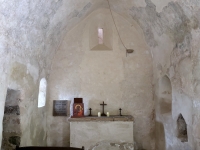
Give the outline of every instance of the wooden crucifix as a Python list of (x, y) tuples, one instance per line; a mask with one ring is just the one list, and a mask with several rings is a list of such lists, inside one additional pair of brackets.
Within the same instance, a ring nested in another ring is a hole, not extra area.
[(108, 104), (105, 104), (103, 100), (103, 103), (104, 104), (99, 104), (103, 106), (103, 111), (101, 115), (102, 116), (106, 116), (106, 114), (104, 112), (104, 106)]

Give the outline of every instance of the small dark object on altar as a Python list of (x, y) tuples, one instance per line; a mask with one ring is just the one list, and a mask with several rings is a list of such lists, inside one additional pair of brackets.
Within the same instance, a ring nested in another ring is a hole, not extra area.
[(120, 113), (119, 115), (122, 116), (121, 111), (123, 110), (121, 108), (119, 109)]
[(89, 109), (90, 113), (89, 116), (92, 116), (92, 112), (91, 114), (92, 109), (90, 107)]

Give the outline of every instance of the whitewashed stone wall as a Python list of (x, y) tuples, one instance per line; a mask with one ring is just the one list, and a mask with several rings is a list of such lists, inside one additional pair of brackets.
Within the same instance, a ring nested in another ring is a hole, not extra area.
[[(52, 67), (49, 80), (48, 114), (47, 121), (47, 141), (48, 145), (65, 146), (69, 145), (70, 131), (69, 123), (65, 117), (52, 117), (53, 100), (71, 100), (73, 105), (73, 99), (76, 97), (82, 97), (85, 105), (85, 115), (88, 115), (90, 106), (93, 110), (92, 113), (97, 115), (97, 112), (101, 111), (100, 103), (104, 101), (108, 104), (105, 108), (105, 111), (109, 111), (111, 115), (118, 115), (120, 106), (123, 110), (122, 111), (123, 114), (131, 115), (135, 118), (134, 135), (136, 142), (140, 143), (141, 140), (146, 147), (154, 147), (154, 139), (153, 135), (154, 129), (154, 105), (152, 89), (152, 64), (151, 55), (145, 42), (142, 31), (135, 22), (133, 27), (128, 21), (118, 14), (114, 13), (115, 20), (123, 41), (128, 48), (135, 49), (134, 53), (126, 55), (126, 51), (120, 41), (111, 17), (109, 9), (98, 9), (91, 14), (71, 30), (65, 37), (56, 54)], [(90, 47), (90, 30), (92, 26), (97, 24), (98, 21), (100, 26), (103, 24), (107, 24), (108, 29), (113, 38), (112, 50), (105, 51), (91, 50)]]
[[(45, 117), (45, 108), (38, 111), (37, 102), (39, 82), (42, 77), (48, 78), (51, 62), (55, 52), (63, 36), (90, 13), (99, 8), (108, 8), (107, 1), (77, 0), (72, 0), (66, 1), (62, 0), (40, 1), (23, 0), (19, 1), (9, 0), (11, 1), (0, 0), (0, 16), (1, 20), (0, 31), (0, 71), (1, 75), (0, 82), (0, 122), (2, 122), (7, 88), (11, 88), (22, 91), (22, 100), (20, 103), (22, 110), (22, 118), (23, 122), (22, 127), (23, 134), (22, 145), (44, 145), (46, 142), (45, 129), (46, 125), (43, 121)], [(133, 22), (136, 20), (144, 33), (146, 41), (151, 51), (149, 51), (153, 58), (153, 66), (154, 78), (153, 82), (155, 86), (162, 77), (166, 75), (169, 77), (172, 87), (172, 119), (169, 123), (174, 125), (179, 113), (182, 113), (188, 125), (189, 143), (181, 143), (176, 137), (172, 138), (175, 142), (173, 144), (169, 142), (165, 143), (168, 149), (199, 149), (200, 130), (199, 127), (199, 68), (199, 11), (200, 3), (196, 0), (127, 0), (122, 2), (121, 0), (111, 1), (111, 9), (116, 12), (124, 18), (131, 24), (126, 30), (132, 28), (140, 32), (131, 32), (131, 36), (122, 33), (124, 32), (123, 25), (118, 25), (126, 45), (130, 44), (129, 40), (135, 40), (142, 45), (146, 45), (137, 23)], [(121, 79), (136, 79), (135, 70), (130, 70), (130, 62), (134, 64), (141, 58), (148, 64), (143, 57), (135, 57), (132, 55), (127, 58), (121, 56), (125, 53), (113, 56), (118, 59), (121, 58), (121, 70), (125, 72)], [(154, 149), (154, 145), (149, 147), (149, 143), (154, 144), (154, 142), (149, 142), (148, 137), (154, 137), (153, 130), (155, 129), (153, 125), (150, 131), (139, 127), (136, 133), (136, 142), (139, 149)], [(74, 36), (74, 40), (80, 41), (76, 43), (64, 40), (67, 44), (67, 50), (71, 49), (75, 50), (66, 54), (69, 61), (73, 56), (77, 61), (77, 68), (81, 63), (77, 60), (81, 57), (76, 57), (78, 51), (79, 55), (84, 54), (81, 50), (86, 51), (81, 44), (82, 38)], [(151, 117), (144, 117), (143, 114), (149, 114), (149, 110), (145, 111), (142, 104), (138, 108), (132, 107), (132, 101), (127, 103), (128, 110), (134, 111), (133, 115), (139, 115), (137, 121), (143, 128), (144, 121), (154, 119), (154, 112), (151, 113)], [(134, 80), (121, 80), (121, 87), (126, 86), (128, 90), (124, 91), (123, 100), (131, 93), (132, 86), (127, 86), (129, 82), (131, 85), (136, 84)], [(77, 89), (71, 90), (72, 96), (68, 97), (49, 96), (49, 99), (66, 98), (70, 99), (75, 96), (84, 96), (79, 94), (79, 89), (77, 85)], [(66, 38), (71, 39), (72, 35), (81, 33), (84, 28), (82, 24), (79, 31), (80, 32), (70, 31)], [(65, 75), (70, 78), (68, 74), (74, 68), (70, 66), (64, 66), (64, 69), (69, 68)], [(59, 126), (64, 126), (69, 123), (63, 124), (67, 120), (59, 118), (62, 122)], [(73, 79), (72, 86), (76, 85), (81, 82)], [(161, 128), (165, 129), (166, 124), (160, 123)], [(49, 124), (48, 129), (58, 127)], [(114, 48), (114, 50), (120, 49), (124, 50), (120, 44), (119, 48)], [(49, 140), (55, 145), (59, 142)], [(87, 57), (84, 56), (84, 60), (87, 65)], [(139, 86), (133, 91), (137, 93), (136, 89), (140, 89)], [(43, 113), (44, 117), (37, 118)], [(140, 49), (140, 46), (136, 46), (135, 49)], [(0, 125), (0, 132), (2, 131), (2, 125)], [(113, 32), (117, 38), (116, 31)], [(139, 96), (136, 95), (126, 99)], [(56, 87), (52, 87), (50, 92)], [(136, 65), (136, 68), (142, 66)], [(105, 98), (100, 96), (101, 100)], [(0, 133), (0, 142), (2, 138)], [(73, 77), (78, 74), (74, 73)], [(115, 41), (115, 45), (119, 44)], [(150, 71), (148, 69), (145, 73)], [(39, 136), (41, 138), (35, 139)], [(68, 141), (67, 138), (63, 140)], [(166, 132), (170, 133), (167, 129)]]
[[(77, 1), (74, 4), (74, 0), (67, 1), (59, 0), (42, 1), (22, 0), (18, 1), (12, 0), (8, 1), (2, 0), (0, 2), (0, 16), (1, 20), (0, 31), (0, 65), (1, 63), (0, 72), (1, 76), (0, 81), (0, 146), (2, 139), (2, 125), (7, 89), (8, 88), (21, 91), (22, 95), (20, 105), (21, 109), (22, 133), (21, 145), (46, 145), (46, 109), (45, 107), (38, 109), (37, 104), (40, 79), (44, 77), (48, 80), (48, 77), (52, 59), (59, 44), (63, 36), (70, 29), (90, 12), (100, 5), (101, 7), (101, 2), (93, 5), (91, 0), (81, 1)], [(79, 3), (79, 5), (75, 4)]]
[[(190, 150), (199, 149), (199, 135), (198, 137), (199, 129), (199, 107), (199, 39), (200, 35), (199, 28), (199, 11), (200, 1), (189, 1), (179, 0), (168, 2), (164, 5), (161, 1), (153, 0), (146, 0), (147, 7), (141, 8), (132, 7), (131, 11), (131, 15), (141, 26), (144, 32), (146, 40), (151, 50), (153, 58), (153, 66), (155, 91), (155, 95), (154, 97), (157, 102), (158, 98), (157, 92), (165, 85), (158, 86), (159, 82), (165, 75), (169, 77), (172, 88), (172, 92), (171, 96), (172, 102), (172, 113), (167, 115), (156, 112), (156, 120), (157, 124), (156, 131), (157, 135), (156, 148), (158, 149), (175, 150), (179, 149), (184, 150)], [(188, 142), (182, 142), (177, 136), (177, 121), (179, 114), (182, 114), (187, 124)], [(160, 139), (164, 140), (163, 144)], [(162, 6), (161, 9), (157, 7)], [(157, 108), (159, 104), (156, 103)]]

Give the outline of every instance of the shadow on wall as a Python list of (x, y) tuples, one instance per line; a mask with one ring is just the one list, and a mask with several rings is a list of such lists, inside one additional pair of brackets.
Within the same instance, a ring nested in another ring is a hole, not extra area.
[(157, 140), (156, 146), (156, 150), (166, 150), (165, 147), (166, 147), (165, 138), (165, 133), (163, 124), (161, 122), (157, 122), (156, 120), (156, 127), (155, 125), (156, 129), (156, 142)]

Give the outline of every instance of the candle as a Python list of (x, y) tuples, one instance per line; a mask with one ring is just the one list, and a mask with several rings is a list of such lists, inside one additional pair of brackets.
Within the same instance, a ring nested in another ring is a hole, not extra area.
[(109, 112), (107, 112), (107, 117), (109, 117)]
[(98, 113), (98, 117), (101, 117), (101, 113), (99, 111)]

